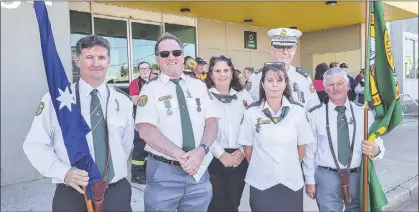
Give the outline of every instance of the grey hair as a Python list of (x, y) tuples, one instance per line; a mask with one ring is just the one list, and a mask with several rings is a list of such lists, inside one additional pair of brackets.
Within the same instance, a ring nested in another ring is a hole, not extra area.
[(163, 34), (156, 43), (155, 46), (155, 55), (157, 56), (159, 53), (159, 45), (162, 41), (169, 40), (175, 40), (179, 45), (183, 53), (184, 47), (183, 49), (183, 45), (179, 38), (174, 35), (170, 33), (167, 32)]
[(106, 48), (108, 51), (108, 55), (110, 58), (110, 44), (107, 39), (104, 38), (97, 35), (88, 35), (78, 40), (76, 44), (76, 55), (79, 56), (80, 56), (82, 50), (91, 48), (95, 46), (100, 46)]
[(349, 83), (349, 79), (346, 72), (340, 68), (339, 67), (335, 67), (330, 69), (323, 74), (323, 83), (326, 88), (327, 86), (327, 82), (329, 77), (334, 76), (342, 76), (345, 80), (348, 85)]

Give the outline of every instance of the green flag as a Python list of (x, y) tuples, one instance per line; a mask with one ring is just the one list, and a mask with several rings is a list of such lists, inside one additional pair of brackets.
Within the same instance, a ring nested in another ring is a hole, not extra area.
[[(378, 137), (386, 134), (395, 128), (402, 121), (402, 110), (399, 98), (399, 89), (395, 72), (393, 58), (391, 52), (390, 40), (384, 19), (383, 5), (381, 1), (370, 1), (370, 24), (368, 45), (367, 49), (368, 51), (366, 60), (367, 62), (365, 78), (365, 89), (364, 91), (365, 101), (372, 102), (375, 109), (375, 119), (369, 130), (368, 141), (374, 141)], [(367, 162), (363, 160), (361, 164), (360, 185), (360, 208), (363, 209), (363, 196), (364, 192), (363, 185), (364, 180), (363, 175), (363, 168), (365, 163), (368, 162), (368, 190), (366, 191), (368, 196), (368, 211), (382, 211), (382, 207), (388, 204), (386, 197), (378, 180), (372, 160), (369, 157)]]

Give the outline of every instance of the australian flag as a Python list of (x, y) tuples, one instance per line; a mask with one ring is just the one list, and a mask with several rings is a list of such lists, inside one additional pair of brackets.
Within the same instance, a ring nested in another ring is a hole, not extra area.
[(71, 88), (63, 66), (60, 59), (56, 48), (51, 26), (46, 6), (43, 1), (34, 1), (34, 7), (39, 28), (40, 38), (43, 58), (48, 86), (52, 101), (61, 130), (71, 165), (88, 172), (89, 176), (89, 183), (86, 194), (88, 199), (91, 199), (92, 195), (92, 184), (99, 180), (100, 174), (95, 163), (90, 154), (86, 136), (90, 131), (90, 129), (83, 117), (79, 108), (76, 104), (75, 98)]

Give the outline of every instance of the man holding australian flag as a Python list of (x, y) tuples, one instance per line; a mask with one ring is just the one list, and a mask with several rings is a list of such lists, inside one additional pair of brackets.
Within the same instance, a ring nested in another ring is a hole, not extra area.
[(95, 35), (90, 35), (80, 39), (76, 45), (76, 53), (75, 62), (80, 69), (81, 80), (71, 85), (68, 80), (56, 49), (51, 27), (45, 3), (37, 0), (34, 5), (40, 33), (40, 39), (47, 80), (49, 91), (43, 96), (35, 115), (33, 122), (23, 146), (24, 151), (32, 164), (43, 176), (52, 178), (52, 182), (57, 184), (52, 206), (52, 211), (102, 211), (131, 211), (131, 188), (127, 178), (127, 161), (132, 148), (134, 126), (131, 100), (125, 94), (114, 87), (108, 86), (105, 81), (107, 70), (110, 64), (110, 43), (105, 39)]

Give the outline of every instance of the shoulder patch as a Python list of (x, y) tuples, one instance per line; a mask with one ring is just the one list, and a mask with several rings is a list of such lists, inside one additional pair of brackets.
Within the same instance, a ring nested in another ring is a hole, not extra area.
[(319, 108), (324, 104), (322, 103), (319, 104), (309, 109), (308, 112), (310, 113), (315, 110)]
[(310, 75), (301, 69), (302, 68), (296, 67), (296, 72), (302, 75), (306, 78)]
[(140, 96), (137, 102), (137, 105), (140, 107), (142, 107), (146, 105), (148, 101), (148, 97), (145, 95), (141, 95), (143, 96)]
[(257, 102), (254, 102), (245, 108), (248, 109), (255, 106), (260, 106), (260, 101), (255, 101)]
[(39, 116), (42, 112), (44, 108), (45, 105), (44, 102), (41, 102), (38, 107), (36, 112), (36, 116)]
[(155, 81), (160, 77), (155, 77), (153, 78), (146, 83), (147, 84), (148, 84), (153, 81)]
[(293, 104), (297, 105), (303, 108), (305, 107), (300, 103), (296, 101), (292, 100), (289, 100), (290, 103)]
[(121, 89), (115, 86), (116, 87), (114, 87), (116, 91), (123, 94), (127, 97), (128, 97), (129, 100), (131, 100), (131, 97), (125, 92)]

